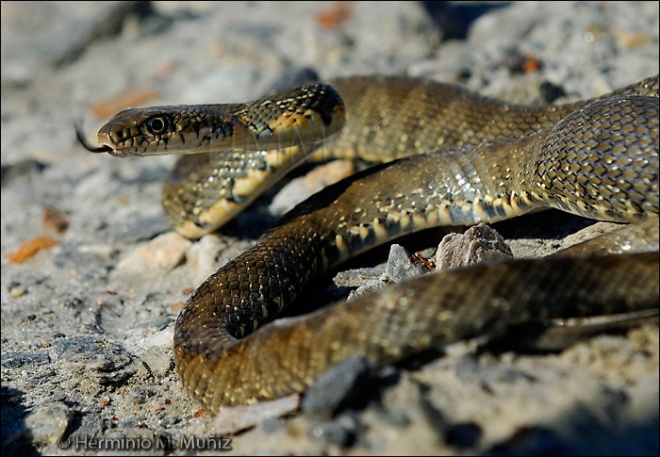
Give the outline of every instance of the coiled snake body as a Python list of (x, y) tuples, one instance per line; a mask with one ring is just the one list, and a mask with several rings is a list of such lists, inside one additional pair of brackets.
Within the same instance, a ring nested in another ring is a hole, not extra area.
[[(252, 200), (261, 180), (274, 181), (302, 159), (323, 137), (342, 130), (321, 146), (321, 154), (386, 161), (403, 157), (333, 185), (294, 208), (253, 247), (218, 270), (193, 293), (177, 320), (174, 339), (175, 358), (183, 386), (203, 405), (213, 410), (229, 405), (254, 402), (302, 391), (330, 366), (350, 356), (366, 356), (381, 365), (421, 350), (487, 332), (498, 332), (513, 324), (556, 317), (584, 316), (658, 307), (658, 80), (658, 75), (600, 98), (568, 105), (536, 108), (509, 105), (442, 84), (399, 78), (351, 78), (333, 82), (341, 97), (329, 86), (316, 83), (289, 93), (248, 104), (157, 108), (123, 111), (99, 131), (100, 148), (87, 149), (119, 155), (186, 153), (175, 167), (164, 190), (164, 205), (172, 226), (190, 238), (211, 231)], [(586, 246), (590, 254), (514, 261), (442, 272), (395, 286), (379, 294), (320, 310), (312, 315), (275, 321), (254, 331), (289, 306), (305, 283), (349, 258), (400, 235), (439, 225), (465, 225), (502, 220), (548, 206), (595, 219), (623, 222), (643, 221), (632, 236), (624, 232)], [(608, 252), (636, 251), (636, 242), (653, 252), (615, 255)]]

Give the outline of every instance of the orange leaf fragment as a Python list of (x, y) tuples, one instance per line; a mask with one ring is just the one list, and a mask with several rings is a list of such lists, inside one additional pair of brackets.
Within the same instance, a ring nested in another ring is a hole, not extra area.
[(17, 249), (7, 254), (6, 256), (9, 261), (13, 263), (21, 263), (33, 256), (41, 250), (55, 246), (59, 244), (58, 240), (45, 236), (38, 236), (24, 243)]
[(169, 309), (170, 313), (174, 314), (178, 314), (185, 305), (185, 303), (183, 302), (176, 302), (169, 305)]
[(348, 20), (351, 15), (349, 1), (337, 1), (327, 10), (317, 15), (316, 20), (317, 24), (327, 29), (336, 29)]

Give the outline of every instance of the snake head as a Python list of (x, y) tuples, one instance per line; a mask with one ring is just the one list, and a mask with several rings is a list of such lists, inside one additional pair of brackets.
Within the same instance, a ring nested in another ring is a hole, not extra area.
[[(102, 146), (91, 152), (107, 152), (112, 155), (118, 157), (159, 155), (172, 153), (171, 149), (175, 149), (186, 142), (180, 123), (176, 118), (174, 107), (165, 106), (137, 109), (127, 109), (118, 113), (98, 131), (98, 141)], [(198, 130), (204, 127), (198, 126)]]
[[(161, 135), (169, 129), (170, 123), (166, 114), (158, 112), (151, 116), (142, 114), (146, 110), (128, 109), (118, 113), (106, 124), (99, 130), (97, 139), (101, 146), (95, 147), (87, 143), (81, 128), (76, 124), (76, 135), (78, 140), (84, 148), (93, 153), (106, 153), (118, 157), (125, 157), (135, 155), (143, 155), (148, 149), (145, 138), (149, 138), (153, 140), (151, 132)], [(143, 145), (140, 151), (138, 145)], [(142, 132), (143, 128), (146, 132)]]
[(340, 96), (333, 88), (325, 84), (315, 83), (275, 96), (243, 104), (225, 104), (162, 106), (122, 110), (98, 131), (99, 147), (89, 146), (77, 127), (76, 132), (80, 143), (88, 150), (94, 153), (107, 153), (118, 157), (175, 154), (195, 154), (206, 152), (260, 151), (306, 145), (314, 145), (323, 141), (330, 135), (336, 133), (343, 127), (345, 120), (345, 108)]
[(246, 127), (239, 124), (225, 109), (228, 105), (182, 105), (180, 106), (161, 106), (124, 110), (118, 113), (99, 130), (98, 137), (99, 147), (92, 147), (86, 143), (77, 128), (78, 138), (82, 145), (91, 152), (98, 153), (106, 152), (116, 157), (145, 156), (176, 154), (196, 154), (202, 152), (229, 150), (233, 148), (250, 133)]

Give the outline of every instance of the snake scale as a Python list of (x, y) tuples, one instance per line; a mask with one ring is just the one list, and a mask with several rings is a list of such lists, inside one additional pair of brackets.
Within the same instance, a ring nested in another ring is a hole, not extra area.
[[(194, 291), (175, 323), (174, 353), (183, 387), (204, 406), (215, 411), (224, 406), (261, 401), (304, 390), (329, 367), (349, 357), (366, 356), (381, 366), (419, 351), (485, 333), (497, 333), (514, 324), (551, 318), (597, 315), (658, 307), (658, 79), (658, 75), (599, 98), (558, 106), (533, 107), (512, 105), (477, 95), (456, 86), (399, 77), (358, 77), (305, 86), (284, 94), (246, 104), (161, 107), (122, 111), (99, 131), (100, 147), (87, 149), (122, 156), (183, 153), (164, 187), (163, 202), (171, 226), (192, 239), (215, 229), (253, 199), (262, 182), (272, 183), (316, 148), (321, 157), (358, 157), (385, 162), (327, 188), (294, 208), (260, 238), (256, 245), (219, 269)], [(598, 220), (633, 222), (629, 228), (546, 259), (518, 260), (444, 271), (397, 285), (378, 294), (321, 309), (310, 315), (271, 321), (293, 302), (305, 283), (352, 257), (401, 235), (440, 225), (465, 225), (502, 220), (542, 208), (555, 208)]]

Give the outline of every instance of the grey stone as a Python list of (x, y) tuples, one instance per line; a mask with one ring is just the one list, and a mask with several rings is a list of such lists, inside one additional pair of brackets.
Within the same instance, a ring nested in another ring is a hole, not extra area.
[(90, 379), (100, 384), (120, 383), (134, 374), (136, 370), (133, 356), (125, 350), (121, 344), (104, 340), (93, 336), (82, 336), (68, 338), (54, 343), (57, 359), (64, 362), (64, 366), (77, 373), (81, 373)]

